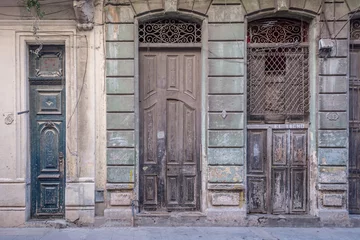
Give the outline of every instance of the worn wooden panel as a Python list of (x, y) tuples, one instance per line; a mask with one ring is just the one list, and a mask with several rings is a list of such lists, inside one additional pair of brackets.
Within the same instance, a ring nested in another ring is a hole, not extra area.
[(273, 168), (271, 178), (272, 176), (271, 182), (272, 180), (271, 186), (272, 196), (271, 200), (272, 204), (272, 213), (287, 213), (288, 211), (288, 202), (289, 194), (288, 192), (289, 190), (287, 186), (288, 184), (287, 168)]
[(267, 197), (266, 188), (267, 190), (266, 178), (264, 177), (248, 177), (247, 181), (248, 181), (247, 185), (248, 185), (247, 189), (248, 203), (248, 212), (251, 213), (267, 213)]
[(266, 145), (267, 138), (267, 134), (266, 130), (249, 130), (247, 135), (248, 139), (247, 158), (247, 173), (250, 174), (256, 174), (265, 175), (266, 164), (267, 154), (267, 143)]
[(307, 131), (303, 130), (298, 130), (300, 131), (291, 131), (291, 137), (290, 135), (291, 143), (290, 147), (291, 161), (291, 165), (303, 165), (303, 166), (307, 164)]
[(173, 90), (178, 91), (180, 88), (180, 75), (179, 62), (180, 60), (178, 55), (173, 55), (175, 56), (170, 55), (172, 56), (167, 56), (167, 69), (166, 73), (167, 75), (167, 84), (168, 90)]
[(146, 131), (144, 131), (144, 144), (146, 147), (144, 150), (144, 161), (147, 163), (156, 163), (156, 125), (156, 104), (154, 104), (148, 109), (144, 109), (144, 126), (146, 126)]
[(272, 135), (273, 136), (272, 141), (272, 164), (275, 165), (286, 165), (287, 163), (287, 141), (288, 135), (286, 131), (274, 131)]
[(360, 213), (360, 178), (358, 177), (349, 176), (349, 210), (351, 213), (358, 214)]
[(157, 176), (151, 175), (145, 175), (144, 178), (144, 182), (143, 187), (144, 187), (143, 191), (145, 192), (144, 197), (144, 204), (155, 205), (157, 205), (157, 197), (158, 193), (157, 184)]
[(306, 169), (300, 168), (296, 168), (291, 170), (291, 193), (290, 212), (304, 212), (306, 211), (307, 191), (306, 185), (307, 179)]
[[(197, 210), (199, 205), (199, 173), (198, 165), (199, 159), (199, 127), (200, 115), (199, 106), (200, 100), (199, 89), (199, 76), (200, 62), (199, 51), (181, 51), (173, 49), (168, 49), (163, 51), (156, 49), (140, 53), (140, 106), (142, 119), (140, 129), (141, 133), (140, 137), (141, 143), (140, 183), (143, 187), (140, 195), (141, 209), (146, 210), (162, 211), (189, 210)], [(150, 194), (150, 190), (157, 193)]]
[(196, 86), (196, 82), (198, 73), (195, 69), (197, 64), (196, 56), (194, 55), (185, 56), (187, 55), (184, 56), (185, 65), (183, 69), (184, 79), (184, 93), (187, 94), (194, 99), (196, 99), (196, 90), (197, 92)]
[[(63, 46), (50, 46), (44, 45), (41, 52), (38, 57), (29, 52), (29, 82), (30, 132), (31, 170), (31, 216), (35, 218), (40, 217), (64, 216), (65, 169), (65, 154), (66, 150), (65, 135), (66, 130), (65, 121), (65, 97), (64, 60), (63, 56), (65, 55)], [(31, 52), (39, 47), (37, 46), (29, 46)]]
[(189, 163), (195, 163), (196, 161), (196, 156), (195, 152), (196, 146), (194, 143), (196, 138), (196, 114), (195, 110), (185, 105), (183, 107), (183, 117), (184, 115), (183, 124), (183, 129), (184, 133), (183, 134), (184, 138), (183, 143), (184, 153), (184, 162)]

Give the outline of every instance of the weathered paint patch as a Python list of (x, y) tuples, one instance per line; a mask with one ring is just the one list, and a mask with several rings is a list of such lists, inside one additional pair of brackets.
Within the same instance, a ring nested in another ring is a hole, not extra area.
[(135, 151), (134, 149), (130, 149), (124, 148), (125, 149), (119, 148), (109, 148), (111, 149), (107, 149), (107, 164), (110, 165), (130, 165), (135, 164)]
[(209, 58), (243, 58), (244, 56), (244, 49), (245, 49), (243, 41), (239, 41), (235, 42), (210, 42), (208, 43), (209, 53)]
[(319, 97), (319, 106), (320, 110), (335, 111), (342, 111), (347, 110), (348, 101), (347, 96), (346, 94), (320, 94)]
[(244, 139), (244, 135), (242, 130), (238, 130), (236, 131), (210, 131), (209, 134), (209, 146), (220, 147), (241, 147), (245, 144), (243, 144)]
[(121, 41), (129, 41), (134, 40), (134, 24), (106, 24), (106, 40)]
[(134, 96), (130, 95), (131, 96), (124, 96), (112, 95), (108, 95), (107, 98), (107, 111), (111, 112), (122, 111), (134, 111), (135, 106), (134, 105)]
[(226, 111), (243, 111), (244, 109), (244, 99), (242, 95), (229, 96), (227, 95), (213, 95), (208, 97), (209, 101), (209, 111), (221, 111), (225, 110)]
[(320, 165), (346, 165), (346, 164), (348, 157), (348, 150), (346, 149), (339, 149), (323, 148), (319, 148), (318, 152), (319, 162)]
[(325, 58), (321, 58), (319, 59), (320, 65), (320, 74), (330, 74), (328, 75), (337, 74), (347, 74), (348, 68), (348, 63), (347, 58), (329, 58), (323, 59)]
[(323, 204), (324, 206), (335, 207), (339, 207), (343, 206), (343, 195), (341, 194), (323, 194)]
[(211, 165), (243, 165), (244, 163), (244, 149), (242, 148), (209, 148), (208, 151), (208, 163)]
[(239, 93), (244, 93), (244, 78), (242, 77), (209, 77), (209, 93), (228, 93), (226, 94), (232, 93), (236, 93), (241, 94)]
[(134, 14), (133, 10), (131, 6), (120, 6), (108, 5), (104, 7), (105, 13), (105, 22), (110, 23), (133, 23), (134, 21)]
[(134, 129), (135, 125), (135, 117), (134, 113), (107, 113), (107, 129), (113, 129), (111, 130), (120, 129)]
[(244, 168), (239, 166), (210, 166), (209, 169), (209, 182), (218, 183), (239, 183), (243, 182)]
[(346, 183), (347, 181), (347, 174), (346, 167), (329, 167), (321, 166), (319, 170), (319, 182), (322, 183)]
[(209, 113), (209, 129), (243, 129), (244, 127), (244, 122), (243, 124), (244, 117), (243, 113), (228, 113), (224, 118), (221, 113)]
[(348, 135), (346, 130), (320, 130), (319, 133), (319, 147), (346, 147), (347, 145), (348, 139), (347, 135)]
[(134, 147), (135, 143), (135, 140), (134, 131), (108, 131), (107, 134), (107, 146), (110, 147)]
[(112, 183), (127, 183), (134, 182), (134, 167), (132, 166), (111, 166), (107, 167), (107, 182)]
[(106, 60), (106, 76), (123, 76), (125, 77), (134, 76), (134, 60), (117, 60), (110, 59)]
[(134, 42), (107, 42), (106, 45), (106, 57), (109, 58), (134, 58)]
[(133, 198), (133, 193), (131, 192), (110, 192), (110, 205), (117, 206), (130, 206)]
[(243, 22), (244, 20), (244, 16), (243, 9), (241, 5), (233, 5), (230, 7), (226, 5), (211, 5), (211, 6), (208, 11), (208, 18), (209, 22)]
[(107, 93), (110, 94), (133, 94), (134, 92), (134, 78), (107, 78), (106, 81), (106, 85)]
[(323, 113), (319, 113), (319, 117), (320, 127), (322, 129), (346, 129), (348, 124), (348, 117), (346, 112), (321, 112)]
[(245, 34), (244, 35), (245, 28), (243, 23), (233, 23), (231, 24), (209, 24), (208, 27), (209, 36), (209, 40), (236, 40), (236, 41), (240, 40), (244, 40)]
[(209, 75), (213, 77), (214, 76), (242, 76), (244, 73), (244, 60), (242, 59), (226, 60), (228, 59), (210, 59), (208, 60), (209, 64)]
[(319, 92), (322, 93), (330, 93), (334, 92), (339, 93), (346, 93), (347, 89), (347, 85), (346, 78), (345, 76), (320, 76), (319, 79)]
[(229, 192), (225, 193), (212, 193), (211, 200), (213, 206), (238, 206), (240, 201), (240, 196), (238, 192)]

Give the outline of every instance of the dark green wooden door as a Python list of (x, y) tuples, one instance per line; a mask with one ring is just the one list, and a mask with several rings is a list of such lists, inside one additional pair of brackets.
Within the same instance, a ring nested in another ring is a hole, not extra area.
[(31, 193), (32, 207), (31, 209), (32, 217), (45, 217), (64, 216), (65, 164), (65, 89), (64, 66), (64, 50), (63, 46), (31, 46), (29, 53), (29, 72), (30, 124), (31, 172)]

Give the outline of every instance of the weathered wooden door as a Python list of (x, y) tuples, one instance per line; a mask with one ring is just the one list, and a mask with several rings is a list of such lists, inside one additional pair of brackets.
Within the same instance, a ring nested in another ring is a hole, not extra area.
[(307, 129), (303, 129), (303, 123), (292, 127), (284, 125), (275, 127), (270, 125), (265, 129), (253, 127), (248, 130), (247, 170), (248, 192), (248, 211), (251, 213), (269, 213), (274, 214), (303, 213), (307, 212)]
[(349, 212), (351, 213), (360, 214), (360, 67), (360, 46), (352, 46), (350, 54), (350, 67), (349, 90), (350, 99), (349, 110), (349, 175)]
[(308, 23), (292, 19), (280, 18), (259, 19), (248, 23), (247, 86), (247, 115), (248, 119), (247, 160), (247, 188), (248, 212), (253, 213), (288, 214), (299, 214), (308, 212), (307, 188), (308, 182), (308, 133), (309, 109), (309, 82)]
[(142, 209), (152, 211), (195, 210), (199, 208), (199, 188), (200, 118), (199, 102), (200, 104), (199, 51), (186, 49), (180, 50), (173, 49), (169, 50), (152, 49), (140, 52), (140, 110), (141, 114), (140, 139), (141, 144), (140, 149), (141, 154), (140, 175), (140, 200)]
[(51, 217), (64, 215), (64, 193), (65, 177), (64, 173), (65, 161), (65, 92), (64, 65), (63, 61), (64, 49), (62, 46), (42, 46), (42, 49), (38, 53), (39, 46), (31, 46), (29, 55), (30, 117), (31, 179), (31, 198), (32, 202), (31, 213), (32, 217)]

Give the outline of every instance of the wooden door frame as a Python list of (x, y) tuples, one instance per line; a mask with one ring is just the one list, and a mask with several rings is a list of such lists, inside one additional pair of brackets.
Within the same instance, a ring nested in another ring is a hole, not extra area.
[[(309, 111), (309, 117), (307, 122), (308, 126), (308, 149), (309, 153), (308, 174), (308, 214), (314, 216), (318, 214), (319, 207), (318, 206), (318, 178), (319, 174), (318, 171), (319, 167), (318, 158), (318, 128), (319, 130), (318, 121), (318, 111), (319, 107), (318, 103), (319, 93), (319, 88), (318, 77), (319, 69), (317, 51), (318, 53), (317, 39), (320, 33), (320, 29), (318, 25), (320, 18), (314, 15), (308, 14), (304, 12), (293, 12), (292, 18), (298, 19), (301, 18), (306, 18), (309, 22), (308, 38), (309, 46), (308, 44), (309, 54), (309, 86), (310, 90)], [(248, 26), (248, 22), (258, 19), (275, 17), (279, 16), (268, 12), (260, 12), (244, 18), (244, 29), (247, 30)], [(247, 169), (247, 140), (244, 143), (245, 154), (244, 152), (245, 159), (244, 164), (245, 169)], [(247, 89), (247, 66), (244, 69), (244, 89)], [(248, 58), (247, 54), (248, 44), (245, 40), (244, 53), (245, 62)], [(246, 90), (244, 92), (244, 102), (246, 103), (248, 98), (248, 94)], [(245, 107), (244, 116), (244, 120), (247, 121), (247, 110)], [(244, 129), (248, 130), (248, 127), (254, 125), (246, 123)], [(247, 186), (247, 173), (244, 178), (244, 185)], [(248, 131), (244, 131), (244, 139), (247, 139), (247, 132)], [(247, 199), (247, 194), (244, 198)]]
[[(201, 48), (200, 57), (200, 64), (201, 68), (200, 75), (200, 98), (201, 105), (199, 109), (201, 117), (200, 122), (201, 139), (200, 142), (200, 160), (199, 167), (200, 175), (199, 179), (200, 183), (199, 196), (199, 206), (200, 212), (205, 212), (207, 205), (207, 200), (208, 202), (206, 183), (208, 178), (207, 161), (205, 157), (207, 150), (207, 106), (208, 102), (206, 97), (208, 92), (207, 84), (208, 68), (208, 19), (200, 15), (185, 13), (187, 12), (177, 12), (169, 15), (181, 18), (192, 19), (193, 21), (201, 23), (202, 34), (201, 43), (199, 44), (173, 44), (168, 44), (156, 45), (161, 48), (168, 47), (179, 48), (183, 47), (192, 48)], [(151, 46), (147, 44), (140, 46), (138, 32), (138, 28), (140, 23), (147, 20), (164, 17), (164, 13), (151, 13), (135, 18), (134, 22), (135, 42), (135, 55), (134, 59), (135, 73), (134, 77), (135, 85), (135, 103), (139, 103), (140, 90), (139, 65), (139, 56), (140, 48), (144, 46)], [(135, 181), (134, 192), (138, 198), (140, 195), (139, 176), (140, 172), (140, 121), (140, 108), (139, 104), (135, 104), (135, 153)]]
[[(20, 182), (23, 178), (26, 182), (25, 195), (25, 212), (26, 220), (31, 218), (31, 170), (30, 133), (30, 120), (28, 111), (29, 109), (29, 92), (28, 69), (28, 57), (29, 45), (39, 45), (32, 32), (17, 32), (15, 37), (16, 41), (16, 84), (17, 88), (16, 95), (16, 102), (15, 113), (19, 113), (16, 128), (17, 133), (16, 142), (16, 167), (17, 165), (16, 177)], [(75, 46), (76, 29), (71, 22), (64, 22), (63, 31), (52, 31), (50, 28), (51, 33), (42, 32), (38, 33), (44, 45), (65, 45), (65, 67), (67, 71), (65, 71), (65, 79), (68, 81), (65, 85), (65, 90), (67, 97), (65, 100), (65, 110), (66, 122), (65, 120), (66, 137), (65, 144), (73, 146), (76, 152), (77, 146), (77, 135), (78, 129), (77, 124), (73, 124), (68, 127), (69, 121), (77, 123), (77, 114), (74, 114), (70, 120), (72, 112), (76, 102), (76, 98), (70, 98), (70, 96), (77, 96), (78, 88), (76, 78), (76, 68), (72, 67), (75, 65), (76, 48), (69, 46)], [(71, 153), (69, 148), (66, 148), (65, 158), (65, 166), (73, 166), (76, 161), (76, 157)], [(66, 183), (73, 177), (67, 173), (65, 179), (65, 190), (64, 197), (65, 213), (64, 217), (66, 217)]]

